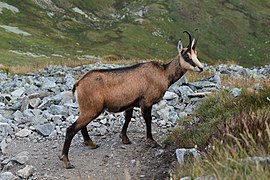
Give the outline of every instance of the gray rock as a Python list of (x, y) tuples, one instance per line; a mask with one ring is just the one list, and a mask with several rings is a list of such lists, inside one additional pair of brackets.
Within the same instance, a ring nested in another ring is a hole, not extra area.
[(17, 173), (17, 175), (21, 177), (21, 178), (25, 178), (26, 179), (33, 175), (34, 174), (36, 170), (35, 169), (32, 165), (26, 165), (26, 167), (23, 167), (25, 168), (19, 170)]
[(170, 110), (169, 106), (166, 105), (165, 107), (157, 111), (158, 117), (159, 118), (164, 120), (169, 119), (169, 114), (170, 116), (169, 112)]
[(164, 100), (167, 100), (167, 104), (171, 106), (175, 106), (178, 102), (179, 104), (179, 98), (177, 94), (173, 92), (167, 91), (166, 91), (163, 97)]
[(202, 81), (208, 81), (214, 83), (218, 86), (221, 86), (221, 77), (219, 75), (215, 75), (201, 80)]
[(10, 102), (12, 98), (10, 94), (2, 94), (1, 92), (0, 97), (0, 102), (5, 103), (3, 104), (8, 104), (9, 102), (9, 100)]
[(228, 69), (227, 65), (221, 64), (222, 65), (218, 65), (216, 68), (216, 72), (217, 71), (223, 74), (230, 74), (230, 73)]
[(12, 133), (12, 129), (10, 125), (7, 123), (0, 122), (0, 137), (5, 137), (11, 134)]
[(55, 104), (54, 100), (50, 97), (44, 97), (42, 100), (41, 104), (37, 107), (38, 109), (45, 110), (46, 109), (53, 104)]
[(42, 135), (43, 136), (48, 136), (54, 131), (55, 127), (55, 125), (51, 123), (45, 123), (47, 124), (39, 125), (34, 126), (34, 127), (38, 133)]
[(40, 105), (41, 101), (41, 99), (40, 98), (37, 98), (33, 99), (29, 99), (29, 103), (30, 107), (34, 109), (38, 107)]
[(250, 70), (249, 70), (245, 68), (244, 68), (240, 70), (239, 73), (240, 74), (246, 77), (250, 77), (251, 75), (251, 74)]
[(56, 105), (51, 105), (49, 109), (49, 113), (51, 113), (53, 115), (67, 115), (66, 107), (65, 109), (64, 106)]
[(154, 152), (155, 157), (162, 155), (164, 152), (164, 150), (162, 149), (156, 149)]
[(24, 87), (20, 87), (18, 88), (12, 92), (11, 91), (11, 95), (16, 97), (20, 97), (24, 94), (25, 90), (25, 88)]
[(230, 92), (234, 97), (238, 97), (241, 93), (242, 89), (240, 88), (234, 88), (230, 90)]
[(178, 98), (178, 95), (176, 93), (168, 91), (166, 91), (163, 97), (164, 100), (170, 100)]
[(186, 112), (182, 112), (182, 111), (178, 113), (177, 114), (179, 118), (180, 119), (186, 117), (188, 114)]
[(207, 88), (213, 88), (211, 87), (215, 88), (218, 88), (217, 84), (213, 83), (214, 82), (204, 81), (196, 81), (198, 82), (188, 83), (188, 86), (194, 90), (202, 89)]
[(12, 98), (11, 101), (8, 102), (9, 106), (11, 103), (11, 109), (16, 111), (17, 110), (21, 110), (22, 100), (23, 99)]
[(101, 123), (94, 121), (93, 121), (89, 124), (92, 126), (99, 128), (101, 125)]
[(177, 93), (177, 89), (181, 86), (187, 83), (188, 83), (188, 81), (185, 75), (183, 76), (177, 81), (172, 85), (169, 87), (168, 91), (175, 92)]
[(34, 115), (32, 109), (27, 109), (23, 111), (23, 116), (27, 117), (25, 118), (30, 118), (34, 117)]
[(180, 149), (176, 149), (176, 156), (179, 164), (180, 164), (184, 163), (185, 159), (186, 156), (190, 156), (191, 155), (195, 158), (200, 158), (200, 155), (198, 151), (196, 151), (198, 150), (194, 148), (190, 149), (186, 149), (182, 148)]
[(57, 87), (57, 84), (56, 84), (54, 79), (53, 78), (49, 78), (43, 77), (41, 80), (41, 85), (42, 89), (50, 90), (49, 89), (51, 90)]
[(29, 136), (32, 132), (31, 130), (27, 129), (23, 129), (21, 130), (15, 134), (15, 136), (20, 137), (25, 137)]
[(179, 89), (178, 87), (176, 92), (183, 100), (187, 100), (188, 99), (188, 95), (192, 94), (195, 92), (188, 86), (180, 86)]
[(184, 177), (183, 177), (178, 180), (192, 180), (192, 178), (188, 176)]
[(0, 107), (1, 109), (5, 107), (5, 103), (1, 102), (0, 103)]
[(166, 121), (164, 120), (159, 120), (158, 123), (158, 125), (162, 127), (165, 126), (166, 126)]
[(68, 122), (71, 124), (75, 122), (78, 117), (73, 116), (75, 115), (71, 115), (67, 117), (66, 120)]
[(195, 178), (194, 180), (216, 180), (215, 176), (211, 175), (207, 176), (203, 176), (199, 177), (201, 176)]
[(14, 180), (18, 179), (17, 176), (16, 176), (11, 172), (2, 172), (4, 173), (0, 173), (0, 179), (3, 180)]
[(29, 101), (28, 97), (24, 97), (22, 100), (22, 102), (20, 110), (23, 111), (27, 109), (28, 109), (29, 105)]
[(69, 103), (73, 101), (73, 95), (71, 91), (65, 91), (63, 92), (62, 92), (52, 97), (52, 99), (54, 102), (54, 104), (58, 104), (62, 105), (69, 102)]
[(8, 145), (6, 141), (6, 138), (2, 138), (2, 140), (0, 144), (0, 149), (3, 154), (7, 154), (7, 149), (6, 149)]
[(53, 116), (50, 112), (49, 114), (49, 110), (44, 110), (43, 112), (42, 110), (43, 117), (49, 121), (50, 120), (54, 117)]
[(107, 122), (107, 120), (108, 119), (104, 118), (100, 120), (100, 124), (101, 123), (105, 125)]
[(13, 161), (18, 163), (22, 165), (27, 163), (29, 160), (29, 156), (28, 158), (29, 154), (27, 151), (24, 151), (11, 158), (11, 161)]
[(71, 74), (67, 74), (64, 78), (65, 85), (66, 85), (69, 90), (71, 90), (73, 87), (74, 82), (73, 75)]
[(244, 160), (249, 161), (255, 163), (259, 163), (263, 165), (270, 165), (270, 156), (268, 157), (249, 157)]
[(25, 119), (23, 113), (20, 111), (18, 110), (14, 113), (13, 114), (14, 120), (18, 123), (25, 122)]
[(105, 125), (101, 125), (99, 128), (99, 132), (101, 136), (104, 136), (107, 132), (107, 127)]
[(62, 124), (63, 116), (61, 115), (53, 115), (52, 117), (52, 121), (55, 123), (53, 124), (60, 125)]
[[(0, 122), (4, 123), (8, 123), (9, 125), (11, 122), (11, 120), (7, 118), (6, 119), (3, 115), (2, 117), (2, 113), (0, 110)], [(4, 114), (4, 113), (3, 112), (3, 114)]]
[(32, 114), (33, 112), (34, 117), (31, 118), (31, 120), (30, 124), (33, 125), (38, 125), (43, 124), (49, 121), (50, 120), (52, 119), (47, 119), (43, 113), (45, 113), (48, 111), (43, 111), (39, 109), (32, 109)]

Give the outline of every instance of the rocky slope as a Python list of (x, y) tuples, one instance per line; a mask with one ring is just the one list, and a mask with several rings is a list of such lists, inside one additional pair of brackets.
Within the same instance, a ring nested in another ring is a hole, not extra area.
[[(66, 129), (78, 117), (78, 107), (70, 91), (75, 80), (83, 73), (95, 68), (114, 68), (120, 66), (97, 63), (73, 68), (61, 66), (50, 66), (36, 73), (28, 73), (24, 75), (10, 75), (0, 72), (0, 150), (0, 177), (6, 179), (26, 178), (33, 179), (59, 179), (72, 178), (85, 179), (89, 178), (100, 179), (117, 179), (140, 178), (147, 179), (151, 178), (162, 179), (168, 176), (176, 160), (175, 155), (171, 149), (161, 144), (178, 120), (192, 113), (200, 104), (201, 100), (209, 93), (217, 91), (221, 88), (226, 88), (221, 85), (221, 76), (228, 76), (235, 78), (249, 77), (258, 78), (266, 78), (270, 73), (270, 66), (250, 69), (235, 65), (221, 65), (214, 67), (208, 65), (205, 69), (214, 75), (196, 82), (190, 82), (184, 77), (170, 87), (160, 102), (153, 107), (153, 134), (162, 146), (156, 150), (145, 146), (144, 139), (145, 126), (139, 110), (135, 110), (128, 132), (133, 143), (129, 145), (122, 145), (118, 135), (125, 119), (122, 113), (111, 113), (105, 112), (88, 125), (89, 132), (102, 147), (95, 150), (89, 150), (82, 146), (82, 138), (80, 134), (73, 140), (71, 150), (71, 160), (76, 165), (76, 170), (65, 170), (57, 157), (62, 147)], [(240, 93), (237, 89), (231, 93)]]

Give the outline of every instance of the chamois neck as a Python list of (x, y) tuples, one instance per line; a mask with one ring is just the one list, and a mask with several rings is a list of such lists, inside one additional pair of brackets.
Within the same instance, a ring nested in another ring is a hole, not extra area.
[(167, 75), (169, 82), (168, 86), (172, 85), (174, 83), (182, 77), (186, 72), (186, 71), (181, 68), (180, 62), (179, 55), (172, 60), (172, 61), (165, 65), (165, 67)]

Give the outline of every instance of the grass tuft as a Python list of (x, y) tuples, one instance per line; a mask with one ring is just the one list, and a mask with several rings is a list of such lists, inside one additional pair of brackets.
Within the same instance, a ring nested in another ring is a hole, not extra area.
[[(251, 157), (259, 157), (264, 158), (270, 156), (270, 110), (270, 88), (264, 85), (262, 90), (255, 94), (251, 94), (244, 90), (239, 97), (235, 98), (226, 90), (212, 96), (205, 100), (200, 108), (195, 112), (193, 116), (180, 123), (180, 128), (174, 131), (168, 140), (175, 141), (178, 147), (192, 147), (196, 146), (204, 155), (202, 160), (187, 161), (182, 165), (177, 168), (174, 177), (176, 179), (187, 176), (194, 178), (198, 177), (222, 179), (230, 177), (230, 179), (268, 179), (270, 176), (270, 168), (269, 164), (256, 161), (247, 160)], [(200, 120), (196, 123), (191, 125), (190, 120), (196, 117)]]

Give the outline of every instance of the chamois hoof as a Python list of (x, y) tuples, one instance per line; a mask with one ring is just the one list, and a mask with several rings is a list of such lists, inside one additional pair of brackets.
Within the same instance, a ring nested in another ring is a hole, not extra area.
[(155, 140), (151, 139), (147, 139), (147, 145), (153, 148), (155, 148), (159, 146), (159, 145)]
[(99, 147), (97, 144), (95, 144), (92, 140), (88, 140), (84, 142), (85, 145), (92, 149), (95, 149)]
[(66, 164), (64, 162), (64, 167), (67, 169), (74, 169), (76, 167), (69, 162)]
[(70, 162), (65, 155), (60, 155), (58, 156), (60, 160), (64, 162), (64, 167), (67, 169), (71, 169), (75, 168)]
[(122, 139), (122, 143), (125, 144), (131, 144), (131, 141), (128, 139)]
[(122, 134), (122, 133), (119, 135), (122, 140), (122, 143), (125, 144), (131, 144), (131, 142), (127, 136)]

